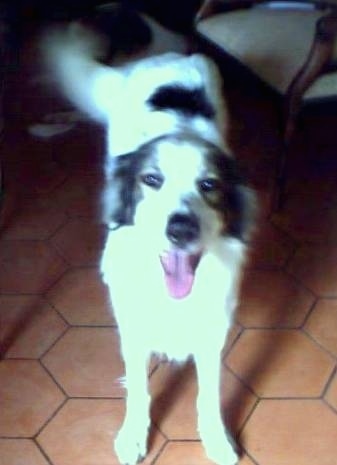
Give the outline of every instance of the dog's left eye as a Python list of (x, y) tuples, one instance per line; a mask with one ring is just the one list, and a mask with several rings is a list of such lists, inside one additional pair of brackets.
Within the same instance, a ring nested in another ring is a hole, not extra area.
[(141, 181), (146, 185), (155, 189), (160, 189), (163, 183), (163, 179), (160, 175), (156, 174), (145, 174), (141, 176)]
[(200, 190), (205, 193), (209, 193), (214, 192), (219, 190), (221, 186), (219, 180), (218, 180), (214, 178), (209, 178), (199, 181), (198, 185)]

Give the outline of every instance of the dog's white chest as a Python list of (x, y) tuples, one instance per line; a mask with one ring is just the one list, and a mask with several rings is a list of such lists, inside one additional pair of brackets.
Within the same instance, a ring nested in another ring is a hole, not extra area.
[(112, 302), (121, 333), (126, 333), (130, 339), (135, 338), (139, 344), (145, 345), (150, 352), (157, 352), (166, 354), (170, 358), (181, 360), (196, 352), (200, 346), (212, 344), (221, 345), (224, 341), (225, 333), (231, 317), (231, 309), (224, 309), (229, 303), (231, 280), (222, 266), (220, 271), (214, 268), (212, 259), (207, 260), (200, 269), (192, 292), (188, 297), (178, 300), (169, 296), (164, 280), (164, 275), (158, 255), (149, 253), (146, 246), (137, 243), (137, 237), (131, 227), (110, 234), (107, 242), (102, 260), (101, 267), (104, 279), (109, 286)]

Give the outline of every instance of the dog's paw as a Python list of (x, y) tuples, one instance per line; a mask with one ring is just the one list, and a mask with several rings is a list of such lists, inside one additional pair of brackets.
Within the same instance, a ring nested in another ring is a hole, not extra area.
[(119, 460), (122, 465), (134, 465), (138, 463), (144, 459), (146, 455), (147, 451), (146, 439), (142, 438), (138, 440), (135, 436), (128, 434), (122, 429), (118, 434), (115, 440), (114, 445), (115, 451)]

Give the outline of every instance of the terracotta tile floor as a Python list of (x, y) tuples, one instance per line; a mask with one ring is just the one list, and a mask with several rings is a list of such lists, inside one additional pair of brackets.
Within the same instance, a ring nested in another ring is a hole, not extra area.
[[(0, 364), (0, 465), (116, 465), (117, 461), (112, 449), (112, 441), (121, 423), (124, 411), (124, 392), (117, 380), (124, 373), (118, 347), (118, 335), (105, 288), (100, 279), (97, 265), (104, 242), (105, 231), (99, 221), (99, 195), (102, 183), (102, 131), (86, 123), (68, 134), (51, 141), (34, 140), (26, 133), (23, 113), (16, 109), (16, 115), (6, 132), (3, 145), (6, 182), (6, 198), (2, 209), (0, 245), (0, 337), (2, 358)], [(305, 120), (297, 142), (287, 204), (282, 213), (262, 216), (243, 283), (242, 300), (223, 358), (223, 406), (225, 419), (244, 451), (239, 465), (337, 465), (337, 177), (335, 119), (332, 115), (320, 118), (309, 115)], [(193, 366), (179, 371), (165, 364), (152, 365), (151, 389), (156, 399), (153, 408), (154, 427), (146, 464), (167, 465), (205, 465), (210, 463), (205, 456), (198, 437), (194, 402), (197, 388)], [(247, 119), (241, 124), (241, 152), (256, 168), (259, 154), (274, 151), (277, 141), (269, 113), (275, 110), (266, 101), (247, 95), (249, 112), (242, 106), (236, 108), (237, 118), (245, 114)], [(267, 194), (265, 178), (260, 185), (262, 203)]]

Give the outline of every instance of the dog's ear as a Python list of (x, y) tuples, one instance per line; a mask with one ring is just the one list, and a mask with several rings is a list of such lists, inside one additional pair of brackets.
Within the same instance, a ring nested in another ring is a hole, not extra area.
[(239, 166), (237, 160), (223, 153), (217, 152), (213, 158), (213, 162), (223, 182), (224, 189), (222, 201), (219, 207), (223, 209), (224, 217), (224, 222), (226, 225), (224, 232), (243, 241), (248, 241), (254, 228), (255, 219), (257, 210), (255, 193), (246, 185), (242, 170)]
[(141, 192), (138, 186), (137, 180), (142, 158), (140, 153), (133, 152), (119, 156), (114, 159), (114, 163), (112, 175), (107, 181), (104, 197), (103, 198), (105, 214), (105, 218), (111, 228), (116, 229), (122, 226), (134, 224), (134, 217), (136, 206), (141, 198)]
[(256, 197), (252, 189), (241, 183), (232, 186), (234, 187), (227, 193), (227, 200), (229, 208), (229, 216), (228, 233), (233, 236), (236, 237), (245, 242), (249, 240), (254, 229), (256, 215), (257, 213), (257, 208)]

